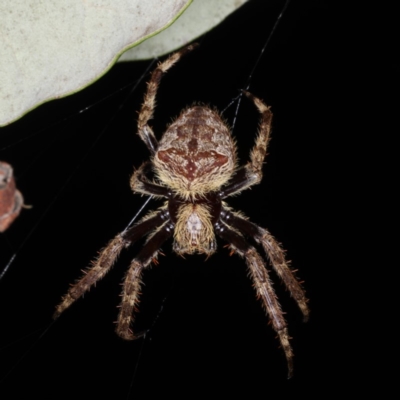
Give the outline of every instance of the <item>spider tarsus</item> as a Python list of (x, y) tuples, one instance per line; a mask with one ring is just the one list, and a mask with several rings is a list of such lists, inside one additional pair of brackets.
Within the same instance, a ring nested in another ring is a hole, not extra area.
[[(129, 341), (131, 341), (139, 339), (145, 336), (149, 331), (148, 329), (135, 333), (129, 328), (123, 327), (122, 328), (117, 325), (116, 332), (118, 336), (124, 340)], [(116, 323), (118, 324), (118, 320)]]
[(184, 48), (181, 54), (183, 55), (184, 54), (190, 51), (192, 51), (198, 47), (199, 45), (199, 43), (195, 42), (189, 45)]
[(58, 319), (63, 312), (76, 300), (72, 297), (69, 293), (63, 297), (62, 301), (56, 308), (55, 312), (54, 312), (52, 317), (54, 320)]
[(127, 341), (131, 341), (136, 339), (136, 337), (133, 333), (124, 331), (119, 331), (117, 328), (117, 335), (122, 338), (122, 339)]
[(57, 307), (55, 312), (54, 312), (52, 316), (53, 320), (54, 320), (58, 319), (65, 310), (68, 307)]
[(149, 329), (145, 330), (144, 330), (140, 332), (134, 334), (133, 340), (136, 340), (146, 336), (149, 331)]
[(251, 93), (245, 90), (241, 90), (242, 93), (251, 100), (253, 101), (256, 106), (261, 112), (268, 111), (270, 110), (270, 106), (267, 106), (262, 100), (255, 96)]
[(279, 338), (280, 342), (285, 354), (287, 362), (288, 370), (288, 379), (290, 379), (293, 375), (293, 352), (289, 341), (289, 337), (287, 328), (278, 331)]
[(300, 310), (303, 312), (303, 322), (305, 323), (309, 321), (309, 311), (308, 309), (306, 313), (304, 310)]
[[(256, 103), (261, 101), (251, 93), (247, 91), (242, 89), (241, 91), (245, 96), (251, 100), (257, 105), (258, 104)], [(268, 106), (264, 106), (267, 107), (268, 109)]]

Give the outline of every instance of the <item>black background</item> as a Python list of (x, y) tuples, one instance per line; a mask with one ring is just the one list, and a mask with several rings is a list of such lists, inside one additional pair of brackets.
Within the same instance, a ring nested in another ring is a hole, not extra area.
[[(192, 398), (195, 394), (227, 398), (235, 394), (242, 397), (323, 396), (374, 384), (361, 372), (376, 368), (374, 344), (365, 349), (360, 313), (365, 301), (374, 313), (374, 303), (358, 294), (363, 266), (356, 251), (358, 202), (354, 196), (363, 181), (359, 162), (354, 162), (354, 154), (362, 153), (364, 132), (359, 124), (370, 111), (359, 106), (371, 88), (371, 75), (365, 74), (372, 53), (365, 52), (367, 24), (361, 29), (360, 17), (332, 2), (291, 2), (254, 73), (249, 90), (271, 105), (274, 113), (273, 134), (262, 184), (229, 200), (229, 204), (269, 230), (282, 243), (310, 298), (311, 319), (304, 325), (298, 308), (274, 275), (276, 290), (287, 318), (295, 355), (294, 377), (288, 381), (285, 357), (252, 287), (244, 261), (219, 244), (219, 251), (208, 260), (201, 256), (176, 257), (169, 242), (162, 248), (166, 256), (143, 275), (145, 284), (135, 326), (137, 331), (153, 326), (145, 340), (125, 343), (114, 334), (121, 279), (142, 242), (125, 252), (113, 270), (84, 299), (77, 302), (37, 341), (64, 292), (107, 241), (125, 227), (145, 200), (129, 189), (129, 176), (148, 156), (147, 150), (135, 133), (136, 117), (148, 78), (140, 80), (150, 61), (118, 64), (96, 83), (79, 93), (41, 106), (1, 132), (0, 159), (13, 165), (19, 189), (32, 209), (23, 211), (12, 227), (0, 237), (2, 267), (16, 250), (18, 255), (0, 285), (1, 351), (0, 390), (2, 399), (17, 399), (37, 395), (53, 398), (151, 398), (162, 395), (178, 398)], [(161, 83), (153, 127), (158, 136), (182, 108), (196, 101), (224, 109), (244, 85), (283, 6), (283, 1), (252, 1), (198, 40), (200, 46), (171, 70)], [(243, 99), (234, 130), (241, 162), (246, 162), (257, 129), (258, 113), (247, 99)], [(235, 106), (223, 114), (232, 125)], [(158, 207), (153, 200), (148, 209)], [(139, 79), (138, 87), (127, 97)]]

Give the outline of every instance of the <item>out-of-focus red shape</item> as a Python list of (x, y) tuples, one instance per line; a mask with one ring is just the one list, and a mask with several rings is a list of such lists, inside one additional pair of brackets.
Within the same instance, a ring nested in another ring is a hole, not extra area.
[(15, 182), (13, 175), (13, 171), (12, 166), (8, 164), (0, 161), (0, 232), (4, 232), (10, 225), (19, 214), (22, 206), (23, 206), (23, 198), (20, 192), (16, 189)]

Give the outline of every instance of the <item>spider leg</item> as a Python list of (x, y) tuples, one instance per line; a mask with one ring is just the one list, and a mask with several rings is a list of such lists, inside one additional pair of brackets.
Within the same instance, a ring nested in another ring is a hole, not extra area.
[(152, 182), (148, 181), (145, 175), (150, 168), (150, 162), (145, 162), (134, 172), (130, 180), (130, 185), (133, 192), (139, 193), (147, 195), (152, 195), (158, 197), (170, 197), (172, 194), (171, 190), (165, 187)]
[(130, 327), (133, 320), (133, 312), (138, 302), (140, 291), (142, 270), (146, 268), (157, 255), (160, 247), (165, 241), (173, 235), (174, 225), (171, 221), (168, 221), (151, 236), (138, 255), (132, 262), (125, 278), (123, 286), (121, 306), (117, 321), (117, 326), (116, 331), (119, 336), (126, 340), (131, 340), (135, 339), (135, 336), (131, 330)]
[(174, 53), (164, 61), (158, 64), (157, 68), (152, 73), (150, 81), (148, 82), (147, 91), (145, 95), (143, 104), (139, 113), (138, 122), (138, 134), (144, 142), (153, 156), (158, 148), (158, 143), (153, 131), (148, 124), (148, 121), (153, 118), (154, 111), (156, 102), (155, 99), (160, 82), (163, 75), (165, 73), (186, 53), (197, 47), (197, 44), (192, 44)]
[(277, 333), (286, 357), (288, 367), (289, 379), (292, 375), (293, 369), (293, 352), (290, 344), (286, 321), (285, 320), (276, 295), (269, 277), (268, 271), (263, 260), (254, 247), (250, 246), (244, 238), (238, 233), (221, 221), (218, 221), (214, 226), (216, 232), (221, 238), (229, 243), (231, 248), (244, 258), (248, 267), (258, 295), (261, 299), (264, 307), (270, 317), (274, 329)]
[(296, 277), (289, 267), (288, 263), (285, 259), (284, 251), (274, 237), (265, 229), (260, 227), (244, 218), (236, 213), (233, 213), (223, 207), (220, 216), (221, 220), (238, 231), (254, 238), (255, 241), (261, 244), (271, 263), (276, 273), (280, 277), (295, 300), (303, 314), (305, 323), (308, 319), (309, 315), (309, 309), (307, 305), (307, 299), (304, 291)]
[(123, 248), (128, 246), (164, 223), (168, 217), (168, 211), (163, 209), (146, 217), (136, 225), (124, 232), (119, 234), (107, 244), (107, 246), (101, 250), (99, 256), (92, 262), (90, 267), (85, 272), (82, 278), (72, 285), (66, 294), (63, 298), (61, 303), (57, 306), (53, 318), (56, 319), (79, 298), (93, 286), (98, 281), (102, 279), (114, 264)]
[(272, 118), (273, 115), (268, 106), (266, 105), (259, 99), (247, 91), (242, 91), (246, 96), (252, 100), (259, 111), (261, 115), (261, 119), (257, 138), (254, 146), (250, 154), (250, 162), (245, 166), (239, 169), (229, 183), (221, 192), (221, 199), (237, 193), (252, 186), (260, 182), (262, 178), (262, 166), (267, 152), (267, 148), (270, 138)]

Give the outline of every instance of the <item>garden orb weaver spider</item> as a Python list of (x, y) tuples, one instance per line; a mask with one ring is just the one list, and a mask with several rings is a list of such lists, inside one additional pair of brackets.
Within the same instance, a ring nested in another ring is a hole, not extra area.
[[(304, 291), (285, 260), (283, 249), (268, 231), (251, 222), (240, 213), (232, 210), (223, 200), (259, 183), (262, 178), (262, 168), (270, 136), (272, 116), (270, 109), (259, 99), (248, 92), (243, 92), (255, 105), (261, 115), (259, 130), (254, 146), (250, 153), (250, 162), (239, 168), (236, 157), (236, 145), (230, 131), (217, 112), (205, 106), (194, 105), (184, 110), (167, 129), (159, 142), (148, 123), (153, 116), (156, 95), (162, 76), (186, 53), (197, 45), (192, 44), (175, 53), (158, 65), (152, 73), (138, 118), (138, 134), (151, 153), (151, 160), (142, 164), (133, 174), (130, 182), (133, 192), (166, 199), (163, 205), (111, 240), (87, 270), (82, 278), (72, 285), (57, 307), (54, 316), (56, 318), (108, 272), (123, 249), (145, 236), (147, 240), (140, 252), (132, 261), (123, 284), (122, 299), (116, 327), (117, 334), (124, 339), (130, 340), (135, 338), (131, 326), (140, 291), (142, 271), (157, 257), (161, 245), (169, 238), (173, 238), (173, 249), (178, 255), (200, 253), (209, 256), (216, 251), (216, 236), (229, 243), (231, 250), (245, 259), (258, 296), (271, 320), (285, 354), (290, 377), (293, 369), (293, 353), (289, 341), (287, 326), (276, 295), (271, 283), (265, 262), (256, 249), (247, 242), (245, 236), (250, 237), (263, 248), (273, 269), (285, 284), (307, 320), (309, 312)], [(156, 174), (153, 181), (146, 177), (151, 170)]]

